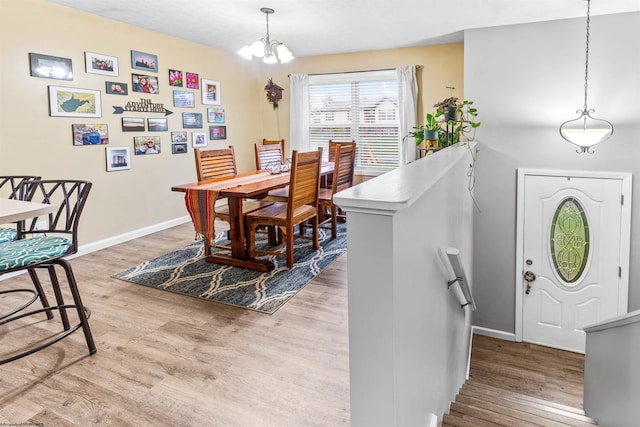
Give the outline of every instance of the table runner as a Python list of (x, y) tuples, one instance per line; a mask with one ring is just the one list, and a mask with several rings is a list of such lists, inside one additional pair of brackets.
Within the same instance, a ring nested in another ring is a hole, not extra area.
[(187, 188), (185, 194), (185, 202), (187, 210), (191, 217), (196, 233), (196, 240), (199, 238), (206, 239), (205, 242), (212, 242), (215, 235), (215, 229), (214, 225), (215, 217), (215, 203), (218, 197), (218, 191), (214, 190), (209, 190), (194, 188)]

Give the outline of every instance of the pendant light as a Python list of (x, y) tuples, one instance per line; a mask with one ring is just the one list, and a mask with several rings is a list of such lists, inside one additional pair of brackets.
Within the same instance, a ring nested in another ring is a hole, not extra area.
[(253, 56), (260, 58), (263, 58), (263, 62), (267, 64), (274, 64), (278, 62), (285, 63), (291, 61), (294, 57), (291, 51), (282, 43), (276, 40), (271, 40), (269, 33), (269, 14), (274, 13), (274, 10), (270, 8), (261, 8), (260, 11), (266, 14), (266, 26), (267, 32), (266, 37), (254, 42), (250, 45), (243, 46), (237, 53), (248, 60), (252, 60)]
[(589, 51), (590, 11), (590, 0), (587, 0), (586, 49), (585, 74), (584, 85), (584, 105), (582, 109), (576, 111), (579, 116), (574, 119), (566, 121), (560, 125), (560, 135), (567, 141), (578, 146), (577, 153), (594, 153), (591, 147), (608, 139), (613, 133), (613, 127), (611, 123), (606, 120), (594, 118), (591, 114), (596, 111), (593, 109), (589, 109), (587, 105), (588, 81)]

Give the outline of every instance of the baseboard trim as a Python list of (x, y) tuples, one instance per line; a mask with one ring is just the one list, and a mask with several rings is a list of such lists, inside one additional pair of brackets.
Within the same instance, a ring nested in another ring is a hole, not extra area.
[[(156, 224), (111, 237), (84, 245), (80, 245), (77, 253), (67, 258), (70, 259), (84, 255), (122, 243), (150, 234), (192, 221), (189, 215)], [(25, 272), (25, 270), (6, 274), (0, 276), (0, 281), (16, 276)]]
[(483, 327), (476, 326), (472, 326), (472, 333), (491, 337), (505, 340), (515, 342), (517, 341), (515, 335), (515, 333), (511, 333)]

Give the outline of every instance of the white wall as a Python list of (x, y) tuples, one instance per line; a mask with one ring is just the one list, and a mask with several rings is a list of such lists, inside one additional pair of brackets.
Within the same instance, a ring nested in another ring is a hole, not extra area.
[(447, 277), (437, 254), (438, 249), (452, 246), (460, 249), (467, 276), (471, 277), (472, 200), (468, 190), (468, 167), (472, 162), (470, 152), (466, 147), (451, 147), (337, 194), (334, 199), (348, 214), (348, 295), (349, 305), (351, 426), (358, 427), (426, 426), (431, 412), (441, 417), (465, 380), (471, 320), (469, 308), (462, 309), (453, 292), (447, 289)]
[[(575, 112), (584, 104), (585, 19), (576, 19), (465, 31), (465, 98), (475, 101), (482, 124), (477, 133), (480, 139), (475, 190), (479, 210), (474, 217), (474, 279), (478, 309), (474, 315), (474, 325), (511, 333), (515, 332), (516, 169), (520, 167), (604, 171), (640, 172), (640, 115), (636, 104), (640, 96), (640, 12), (592, 17), (590, 38), (589, 91), (588, 106), (597, 110), (594, 116), (609, 119), (614, 124), (614, 134), (610, 140), (596, 147), (594, 155), (577, 155), (574, 146), (562, 140), (557, 129), (563, 121), (576, 117)], [(640, 186), (635, 185), (633, 191), (629, 310), (640, 309)]]

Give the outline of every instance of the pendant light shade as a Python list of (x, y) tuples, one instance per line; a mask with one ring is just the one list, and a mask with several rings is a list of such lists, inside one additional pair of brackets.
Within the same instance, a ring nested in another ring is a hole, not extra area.
[(294, 59), (292, 52), (282, 43), (276, 40), (271, 40), (269, 33), (269, 14), (274, 13), (274, 10), (270, 8), (261, 8), (260, 11), (266, 14), (266, 24), (267, 32), (265, 37), (252, 43), (253, 44), (244, 46), (236, 52), (247, 60), (252, 60), (253, 57), (262, 58), (262, 61), (267, 64), (286, 63)]
[(587, 107), (588, 87), (589, 44), (590, 26), (590, 0), (587, 0), (586, 51), (584, 91), (584, 105), (582, 109), (577, 111), (578, 117), (564, 122), (560, 127), (560, 134), (562, 138), (569, 142), (578, 146), (577, 153), (593, 153), (591, 147), (608, 139), (613, 133), (613, 127), (611, 123), (606, 120), (596, 118), (590, 115), (596, 111)]

